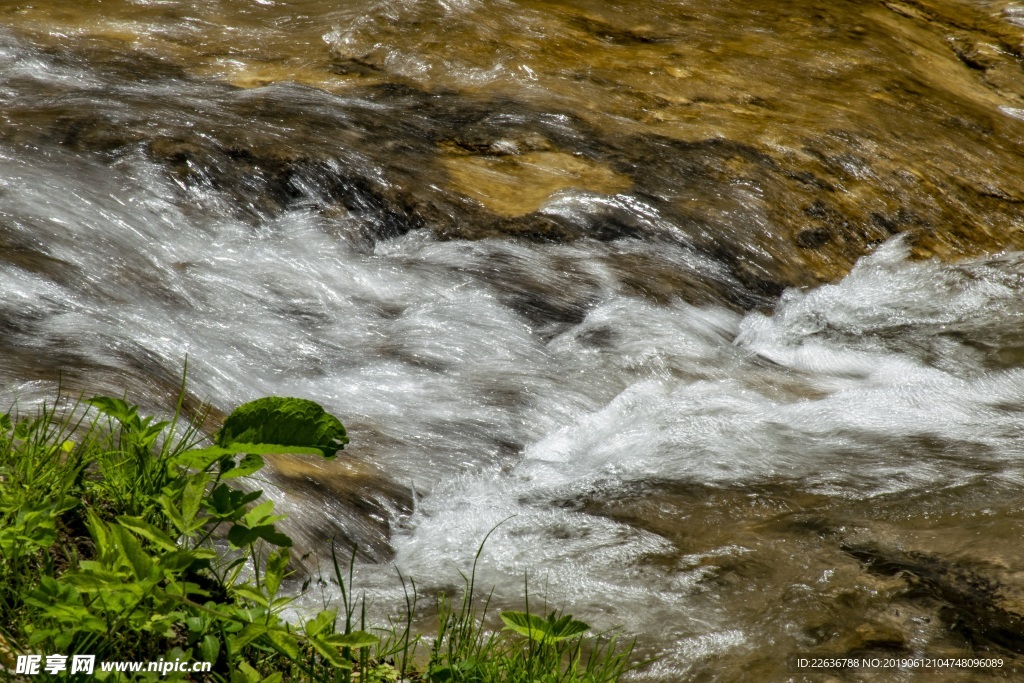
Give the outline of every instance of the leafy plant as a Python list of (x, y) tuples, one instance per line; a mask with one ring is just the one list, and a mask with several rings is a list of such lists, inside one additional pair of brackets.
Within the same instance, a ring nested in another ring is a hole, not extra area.
[(218, 447), (239, 452), (264, 453), (278, 450), (297, 447), (321, 453), (324, 457), (333, 458), (349, 441), (345, 429), (339, 420), (326, 412), (320, 405), (308, 399), (278, 397), (266, 397), (241, 405), (233, 411), (217, 434), (215, 442)]
[(464, 587), (460, 607), (455, 610), (446, 595), (440, 598), (438, 609), (439, 629), (427, 668), (426, 680), (436, 683), (613, 683), (637, 665), (630, 664), (633, 644), (620, 647), (616, 637), (600, 634), (586, 638), (582, 637), (591, 627), (567, 615), (551, 612), (546, 619), (530, 613), (528, 597), (525, 612), (505, 611), (499, 615), (506, 626), (499, 634), (484, 627), (490, 600), (489, 594), (480, 609), (473, 606), (476, 568), (487, 537), (478, 549), (469, 577), (464, 576)]
[(474, 599), (475, 563), (457, 610), (445, 596), (439, 601), (437, 634), (428, 661), (415, 659), (420, 637), (410, 631), (416, 609), (415, 581), (403, 620), (377, 628), (367, 623), (365, 599), (358, 613), (351, 593), (355, 548), (345, 576), (331, 548), (343, 614), (329, 606), (292, 624), (282, 617), (296, 597), (288, 582), (292, 540), (276, 526), (282, 518), (260, 491), (239, 488), (236, 481), (263, 468), (262, 452), (314, 452), (331, 458), (349, 441), (341, 422), (310, 400), (283, 398), (261, 399), (237, 408), (217, 434), (214, 444), (203, 447), (199, 426), (206, 414), (182, 425), (181, 403), (170, 421), (144, 416), (125, 399), (99, 396), (83, 402), (48, 404), (32, 417), (0, 413), (0, 680), (12, 656), (32, 652), (96, 655), (99, 660), (199, 659), (213, 664), (212, 680), (227, 683), (372, 683), (470, 681), (485, 683), (612, 683), (628, 668), (629, 647), (619, 648), (613, 639), (583, 638), (587, 624), (553, 613), (544, 619), (526, 612), (503, 612), (504, 632), (485, 630), (488, 600), (478, 609)]
[(587, 632), (591, 628), (586, 623), (578, 621), (567, 615), (558, 618), (553, 610), (546, 619), (534, 614), (515, 611), (506, 611), (499, 614), (502, 620), (506, 625), (506, 629), (524, 636), (537, 643), (546, 644), (554, 643), (575, 637)]

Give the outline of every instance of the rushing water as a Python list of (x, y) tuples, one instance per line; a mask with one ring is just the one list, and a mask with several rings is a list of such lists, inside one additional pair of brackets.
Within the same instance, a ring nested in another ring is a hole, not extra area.
[[(791, 653), (993, 653), (1015, 663), (1024, 649), (1023, 581), (1024, 268), (1021, 155), (1024, 142), (1021, 8), (1006, 3), (438, 2), (107, 2), (101, 12), (62, 2), (6, 3), (0, 11), (0, 368), (4, 396), (28, 404), (51, 395), (59, 380), (73, 391), (123, 392), (155, 411), (172, 406), (187, 355), (190, 395), (224, 413), (243, 401), (270, 394), (310, 397), (344, 420), (353, 442), (337, 462), (279, 457), (262, 485), (291, 516), (289, 531), (323, 558), (328, 537), (361, 546), (358, 583), (385, 613), (401, 602), (395, 566), (428, 594), (455, 586), (487, 533), (477, 579), (503, 604), (518, 605), (523, 583), (599, 628), (621, 627), (660, 661), (639, 676), (654, 680), (782, 680)], [(986, 672), (901, 673), (899, 680), (984, 679)]]

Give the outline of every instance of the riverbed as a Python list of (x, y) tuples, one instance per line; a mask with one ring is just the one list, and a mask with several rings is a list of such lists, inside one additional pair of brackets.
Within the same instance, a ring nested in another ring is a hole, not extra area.
[(1004, 659), (1003, 669), (842, 672), (837, 680), (983, 680), (1013, 677), (1024, 662), (1023, 442), (1024, 412), (1024, 6), (1006, 2), (925, 0), (818, 2), (448, 0), (400, 2), (105, 0), (90, 5), (39, 0), (0, 6), (0, 397), (28, 407), (57, 391), (124, 394), (153, 412), (173, 410), (187, 357), (189, 408), (211, 404), (210, 427), (241, 402), (269, 394), (317, 400), (346, 424), (352, 441), (337, 461), (278, 456), (260, 485), (278, 502), (313, 574), (331, 546), (357, 547), (357, 585), (381, 614), (405, 605), (398, 573), (416, 580), (427, 620), (432, 596), (458, 587), (486, 535), (476, 578), (501, 608), (521, 606), (523, 588), (600, 629), (620, 628), (653, 663), (636, 680), (825, 680), (791, 668), (793, 656), (965, 656)]

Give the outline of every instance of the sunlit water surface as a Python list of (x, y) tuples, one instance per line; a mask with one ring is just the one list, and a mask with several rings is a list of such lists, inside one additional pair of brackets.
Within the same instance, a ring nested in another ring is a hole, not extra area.
[[(602, 629), (620, 627), (660, 660), (637, 676), (665, 680), (773, 680), (785, 677), (787, 655), (812, 652), (995, 653), (1013, 660), (1016, 644), (986, 640), (984, 625), (1018, 613), (1024, 404), (1024, 255), (1011, 251), (952, 264), (911, 258), (913, 237), (876, 238), (848, 274), (825, 285), (786, 289), (777, 300), (750, 289), (741, 272), (694, 237), (701, 230), (663, 220), (651, 198), (626, 191), (610, 170), (581, 170), (546, 151), (544, 174), (569, 173), (537, 201), (536, 214), (582, 225), (612, 204), (648, 230), (642, 235), (569, 240), (445, 239), (423, 228), (390, 235), (353, 208), (325, 210), (314, 188), (278, 210), (239, 206), (217, 183), (186, 183), (155, 161), (142, 141), (115, 154), (11, 137), (0, 149), (0, 370), (5, 398), (29, 405), (53, 394), (58, 373), (72, 390), (127, 392), (152, 410), (169, 409), (187, 355), (189, 392), (224, 413), (241, 402), (270, 394), (312, 397), (344, 420), (353, 442), (337, 465), (281, 458), (261, 485), (279, 502), (301, 547), (326, 560), (329, 536), (364, 545), (356, 579), (379, 613), (399, 610), (403, 600), (396, 570), (415, 579), (424, 597), (458, 586), (485, 536), (476, 582), (494, 588), (497, 605), (518, 606), (524, 586)], [(155, 55), (181, 44), (196, 52), (190, 72), (144, 82), (97, 72), (17, 33), (0, 33), (0, 97), (36, 97), (39, 112), (74, 97), (114, 120), (153, 98), (153, 129), (188, 129), (191, 120), (212, 121), (247, 96), (217, 84), (251, 72), (252, 49), (222, 55), (236, 39), (195, 23), (160, 23), (158, 3), (139, 3), (138, 15), (104, 27), (139, 41)], [(406, 24), (470, 25), (482, 6), (403, 5), (338, 9), (326, 23), (312, 15), (288, 15), (300, 33), (318, 32), (345, 66), (338, 77), (418, 79), (435, 87), (535, 87), (560, 107), (581, 93), (549, 82), (572, 56), (547, 52), (547, 21), (557, 30), (576, 15), (531, 5), (505, 58), (484, 64), (471, 48), (368, 46)], [(301, 47), (256, 30), (258, 7), (219, 3), (251, 41), (264, 40), (270, 66), (302, 81)], [(987, 609), (956, 613), (957, 572), (976, 572), (1002, 586)], [(750, 214), (713, 209), (730, 241), (761, 233), (753, 188)], [(341, 93), (309, 99), (314, 107), (393, 116), (387, 106)], [(635, 28), (611, 42), (647, 53), (668, 40), (653, 28)], [(71, 11), (65, 32), (101, 43), (110, 37)], [(481, 184), (476, 198), (499, 213), (509, 200)], [(628, 103), (612, 102), (598, 113), (620, 123)], [(902, 565), (904, 573), (872, 571), (872, 558)], [(28, 8), (22, 32), (32, 37), (42, 20)], [(914, 577), (932, 577), (941, 590), (911, 590)], [(269, 85), (258, 96), (288, 98), (297, 90)], [(962, 672), (927, 672), (928, 679), (964, 680)], [(694, 283), (713, 283), (699, 297), (682, 290)], [(271, 132), (287, 146), (289, 121)], [(659, 4), (651, 10), (677, 19), (675, 9)]]

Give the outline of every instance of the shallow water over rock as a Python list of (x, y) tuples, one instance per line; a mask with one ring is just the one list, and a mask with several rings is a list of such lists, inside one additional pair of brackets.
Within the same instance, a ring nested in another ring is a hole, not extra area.
[(497, 602), (518, 605), (524, 575), (552, 601), (603, 629), (620, 624), (660, 661), (637, 676), (649, 680), (819, 680), (788, 669), (792, 654), (980, 654), (1006, 658), (1004, 671), (904, 671), (893, 680), (970, 680), (1013, 675), (1024, 651), (1021, 533), (1024, 277), (1024, 172), (1023, 9), (1005, 2), (519, 2), (120, 1), (90, 7), (43, 0), (0, 7), (0, 361), (3, 395), (28, 404), (63, 386), (130, 395), (156, 411), (172, 406), (187, 353), (191, 404), (211, 400), (216, 415), (264, 394), (315, 398), (344, 420), (353, 440), (342, 461), (275, 458), (267, 491), (291, 514), (289, 532), (323, 559), (328, 537), (360, 546), (359, 582), (383, 612), (399, 604), (400, 590), (391, 562), (429, 593), (452, 587), (491, 528), (477, 581), (494, 587)]

